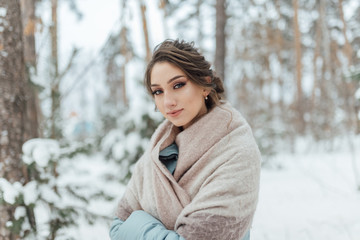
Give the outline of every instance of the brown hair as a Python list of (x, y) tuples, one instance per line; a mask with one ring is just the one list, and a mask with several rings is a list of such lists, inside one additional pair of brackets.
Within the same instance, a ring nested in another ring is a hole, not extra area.
[[(211, 68), (211, 64), (205, 60), (205, 57), (199, 53), (198, 49), (194, 47), (194, 42), (189, 43), (184, 41), (174, 40), (166, 40), (155, 47), (152, 58), (147, 67), (144, 80), (147, 89), (150, 94), (152, 93), (151, 88), (151, 72), (155, 64), (159, 62), (167, 62), (174, 65), (184, 72), (189, 80), (200, 86), (208, 88), (211, 90), (206, 101), (207, 108), (210, 109), (219, 103), (221, 96), (224, 91), (223, 83), (221, 79), (217, 77)], [(205, 78), (210, 77), (210, 82)]]

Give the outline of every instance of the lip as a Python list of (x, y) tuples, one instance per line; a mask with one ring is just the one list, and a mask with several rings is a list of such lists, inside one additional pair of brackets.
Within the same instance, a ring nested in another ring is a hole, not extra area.
[(183, 109), (178, 109), (180, 110), (175, 110), (168, 112), (167, 113), (168, 116), (172, 117), (176, 117), (182, 113)]

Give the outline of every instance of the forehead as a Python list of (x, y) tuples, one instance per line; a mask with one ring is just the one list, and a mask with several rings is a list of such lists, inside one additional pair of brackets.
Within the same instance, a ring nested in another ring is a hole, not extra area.
[(182, 76), (180, 75), (186, 76), (184, 72), (181, 69), (174, 65), (170, 63), (166, 62), (157, 62), (153, 67), (150, 77), (151, 84), (163, 84), (167, 82), (169, 80), (176, 76)]

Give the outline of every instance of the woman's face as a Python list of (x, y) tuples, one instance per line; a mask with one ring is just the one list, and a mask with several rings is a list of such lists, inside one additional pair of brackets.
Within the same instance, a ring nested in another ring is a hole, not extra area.
[(152, 93), (154, 97), (156, 106), (163, 115), (166, 118), (176, 126), (186, 128), (192, 124), (196, 119), (207, 112), (204, 98), (209, 94), (209, 90), (206, 89), (191, 82), (181, 70), (175, 66), (167, 62), (159, 62), (154, 65), (150, 75), (151, 87)]

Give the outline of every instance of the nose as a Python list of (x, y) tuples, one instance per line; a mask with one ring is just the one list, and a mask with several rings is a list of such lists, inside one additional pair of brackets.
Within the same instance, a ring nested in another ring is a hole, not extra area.
[(169, 109), (173, 109), (176, 105), (176, 101), (175, 96), (171, 93), (167, 92), (167, 94), (165, 91), (164, 96), (164, 103), (165, 107)]

